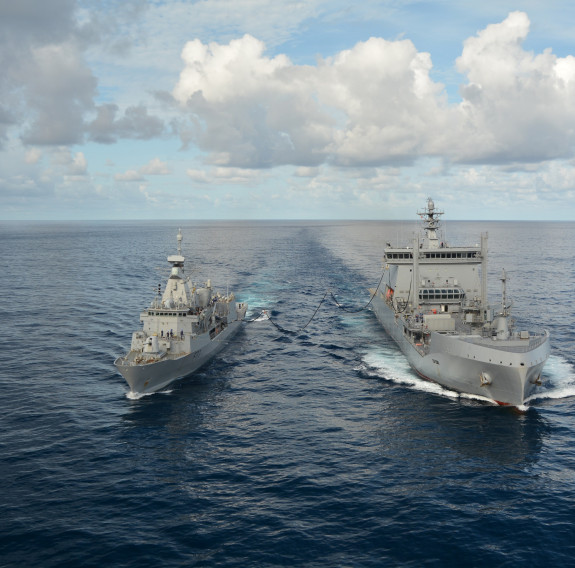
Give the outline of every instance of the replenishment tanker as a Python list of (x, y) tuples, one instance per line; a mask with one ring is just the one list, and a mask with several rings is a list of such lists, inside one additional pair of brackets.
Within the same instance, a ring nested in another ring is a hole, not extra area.
[(213, 291), (209, 279), (201, 288), (194, 285), (184, 273), (184, 258), (181, 252), (182, 235), (180, 229), (177, 236), (178, 254), (169, 256), (167, 260), (171, 265), (171, 272), (162, 295), (160, 286), (150, 306), (141, 313), (140, 318), (144, 328), (133, 333), (130, 350), (127, 355), (117, 358), (114, 363), (127, 382), (132, 393), (150, 393), (161, 389), (178, 379), (191, 374), (208, 361), (225, 346), (231, 337), (238, 331), (247, 309), (247, 303), (236, 303), (233, 294), (222, 295)]
[(492, 307), (487, 302), (487, 233), (481, 234), (481, 244), (473, 246), (450, 246), (443, 238), (440, 219), (444, 212), (437, 209), (430, 197), (425, 209), (417, 213), (423, 220), (423, 234), (415, 236), (412, 243), (405, 248), (393, 247), (388, 243), (384, 257), (384, 275), (379, 290), (372, 290), (374, 312), (389, 335), (395, 340), (413, 368), (419, 375), (455, 391), (485, 397), (503, 405), (521, 406), (540, 383), (541, 372), (550, 352), (549, 331), (534, 332), (515, 328), (506, 296), (506, 276), (504, 270), (501, 279), (503, 287), (501, 306)]

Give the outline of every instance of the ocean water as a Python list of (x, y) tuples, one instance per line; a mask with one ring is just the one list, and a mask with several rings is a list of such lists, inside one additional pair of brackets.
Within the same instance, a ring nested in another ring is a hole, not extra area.
[[(0, 528), (0, 567), (353, 566), (573, 566), (575, 562), (575, 267), (575, 223), (446, 222), (447, 238), (453, 243), (476, 242), (481, 231), (489, 231), (491, 296), (499, 298), (501, 269), (505, 267), (519, 327), (550, 329), (553, 349), (540, 388), (523, 409), (504, 408), (454, 393), (418, 379), (368, 309), (354, 313), (343, 312), (328, 296), (313, 320), (305, 327), (328, 289), (349, 309), (360, 308), (370, 299), (366, 288), (379, 282), (384, 242), (409, 239), (415, 224), (392, 222), (181, 222), (0, 223), (2, 349), (0, 353), (0, 474), (2, 481)], [(131, 332), (139, 327), (139, 314), (168, 275), (166, 256), (175, 252), (177, 229), (182, 226), (184, 255), (195, 280), (211, 279), (215, 288), (234, 290), (238, 299), (250, 303), (249, 320), (228, 347), (198, 373), (171, 386), (168, 391), (133, 399), (112, 362), (129, 347)], [(285, 333), (260, 314), (265, 309)]]

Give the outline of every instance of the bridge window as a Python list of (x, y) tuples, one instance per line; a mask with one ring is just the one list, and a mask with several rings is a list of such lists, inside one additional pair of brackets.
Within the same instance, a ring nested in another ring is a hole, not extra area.
[(460, 301), (465, 297), (465, 293), (463, 289), (457, 288), (442, 289), (432, 288), (423, 288), (419, 290), (419, 300), (425, 302), (440, 301), (444, 300), (453, 301)]
[(392, 260), (405, 259), (412, 259), (413, 257), (412, 253), (411, 252), (399, 253), (393, 252), (395, 253), (388, 253), (387, 255), (388, 259)]

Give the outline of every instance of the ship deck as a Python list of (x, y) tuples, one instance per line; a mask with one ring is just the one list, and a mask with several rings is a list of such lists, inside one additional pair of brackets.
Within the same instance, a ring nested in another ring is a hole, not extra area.
[(476, 335), (464, 336), (460, 336), (460, 340), (479, 345), (484, 346), (489, 348), (508, 352), (523, 353), (531, 351), (543, 344), (548, 339), (549, 335), (547, 332), (540, 334), (531, 333), (527, 339), (512, 338), (508, 340), (497, 340), (490, 336), (480, 336)]
[[(522, 338), (520, 332), (514, 332), (509, 339), (499, 340), (494, 337), (491, 330), (485, 330), (464, 322), (457, 318), (453, 318), (455, 325), (455, 329), (450, 331), (434, 330), (443, 335), (452, 336), (459, 340), (476, 345), (507, 352), (524, 353), (534, 350), (548, 340), (549, 335), (547, 331), (540, 333), (529, 332), (528, 336)], [(410, 342), (421, 355), (425, 355), (429, 352), (428, 339), (429, 332), (421, 318), (411, 315), (404, 318), (404, 323), (408, 332), (407, 336)]]

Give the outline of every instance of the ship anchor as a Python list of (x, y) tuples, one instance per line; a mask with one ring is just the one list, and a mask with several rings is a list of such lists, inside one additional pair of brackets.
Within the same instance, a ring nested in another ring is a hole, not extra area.
[(482, 387), (487, 386), (492, 384), (492, 380), (489, 374), (483, 371), (480, 375), (481, 385)]

